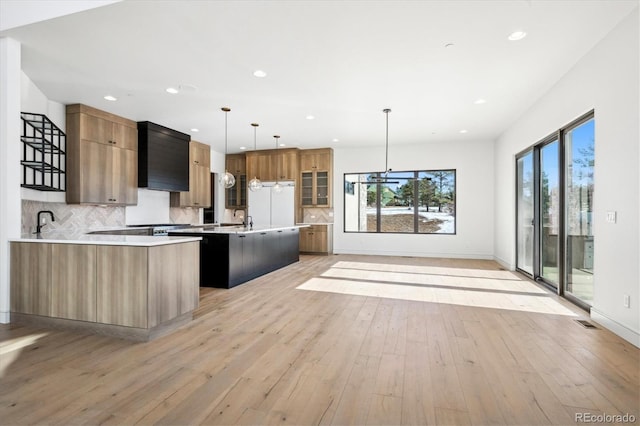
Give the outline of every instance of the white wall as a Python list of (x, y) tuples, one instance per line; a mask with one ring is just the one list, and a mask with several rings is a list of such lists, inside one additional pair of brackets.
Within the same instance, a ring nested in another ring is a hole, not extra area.
[(385, 147), (358, 149), (334, 149), (334, 252), (341, 253), (436, 257), (479, 258), (493, 259), (493, 215), (494, 203), (493, 186), (493, 142), (469, 140), (469, 142), (453, 143), (428, 143), (410, 146), (389, 146), (389, 166), (396, 171), (411, 170), (456, 169), (457, 188), (456, 222), (456, 235), (388, 234), (344, 233), (343, 179), (345, 173), (370, 172), (384, 169)]
[[(594, 223), (595, 245), (593, 318), (640, 347), (640, 280), (639, 275), (640, 255), (639, 226), (640, 222), (639, 203), (640, 198), (639, 169), (640, 114), (639, 19), (637, 9), (586, 55), (546, 94), (522, 117), (505, 132), (496, 143), (495, 156), (496, 173), (495, 178), (496, 209), (495, 222), (495, 255), (497, 260), (511, 268), (515, 267), (515, 154), (588, 111), (595, 109), (595, 164)], [(605, 221), (607, 211), (618, 211), (618, 221), (615, 225)], [(623, 308), (623, 295), (631, 295), (631, 308)]]

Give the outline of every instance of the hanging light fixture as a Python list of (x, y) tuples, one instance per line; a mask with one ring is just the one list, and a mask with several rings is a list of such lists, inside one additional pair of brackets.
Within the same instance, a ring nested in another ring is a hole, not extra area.
[[(225, 166), (225, 173), (221, 181), (225, 188), (226, 189), (232, 188), (235, 184), (236, 179), (233, 174), (228, 171)], [(224, 107), (220, 109), (225, 113), (225, 162), (226, 164), (227, 148), (227, 114), (232, 110), (228, 107)]]
[(372, 182), (377, 183), (398, 183), (400, 182), (389, 180), (388, 175), (392, 170), (392, 169), (388, 167), (388, 161), (389, 139), (389, 114), (392, 109), (386, 108), (381, 111), (386, 114), (386, 122), (385, 145), (385, 168), (383, 172), (378, 173), (378, 177), (373, 178)]
[[(262, 189), (263, 185), (261, 181), (256, 177), (258, 176), (253, 176), (255, 177), (251, 179), (249, 183), (249, 189), (254, 192), (259, 190)], [(256, 145), (257, 147), (256, 141), (257, 127), (260, 125), (257, 123), (251, 123), (251, 127), (252, 125), (254, 129), (254, 151), (256, 151)]]
[[(279, 170), (278, 169), (278, 161), (276, 161), (276, 182), (272, 189), (273, 192), (278, 193), (282, 192), (283, 188), (281, 184), (278, 181)], [(277, 152), (279, 144), (278, 142), (280, 137), (279, 135), (274, 135), (276, 149), (276, 153)]]

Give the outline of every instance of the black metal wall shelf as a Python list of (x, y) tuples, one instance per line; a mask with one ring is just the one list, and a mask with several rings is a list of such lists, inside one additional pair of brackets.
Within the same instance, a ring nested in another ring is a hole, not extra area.
[(44, 191), (66, 191), (66, 177), (65, 173), (66, 165), (66, 134), (60, 129), (43, 114), (21, 112), (22, 126), (21, 140), (23, 144), (23, 153), (22, 157), (23, 175), (22, 187)]

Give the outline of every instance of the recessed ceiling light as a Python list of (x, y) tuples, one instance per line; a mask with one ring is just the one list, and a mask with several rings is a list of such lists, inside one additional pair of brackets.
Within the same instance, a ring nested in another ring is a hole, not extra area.
[(261, 70), (255, 70), (253, 74), (254, 76), (259, 78), (263, 78), (267, 76), (267, 73), (265, 71)]
[(527, 33), (523, 31), (515, 31), (508, 36), (508, 40), (513, 41), (517, 41), (522, 39), (526, 37)]
[(477, 105), (484, 104), (487, 102), (485, 99), (479, 98), (475, 100), (474, 103), (475, 104)]
[(339, 139), (335, 138), (331, 141), (334, 142), (339, 142)]
[(103, 97), (105, 98), (103, 99), (110, 101), (117, 101), (117, 98), (111, 95), (107, 95)]
[(461, 134), (464, 134), (468, 132), (466, 129), (463, 129), (459, 131)]
[(242, 146), (238, 149), (242, 150), (246, 150), (247, 148), (244, 146)]
[(172, 87), (168, 87), (165, 91), (171, 94), (175, 94), (179, 93), (178, 89)]
[(199, 132), (199, 129), (195, 128), (191, 128), (193, 129), (190, 129), (190, 131), (195, 132)]
[(313, 120), (315, 117), (312, 115), (307, 115), (306, 118), (308, 120)]

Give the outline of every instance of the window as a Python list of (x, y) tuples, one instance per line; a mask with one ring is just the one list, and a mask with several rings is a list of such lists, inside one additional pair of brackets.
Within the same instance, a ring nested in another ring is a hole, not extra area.
[(456, 192), (456, 170), (432, 170), (430, 171), (416, 171), (390, 172), (385, 176), (381, 172), (344, 174), (344, 232), (381, 233), (455, 234)]

